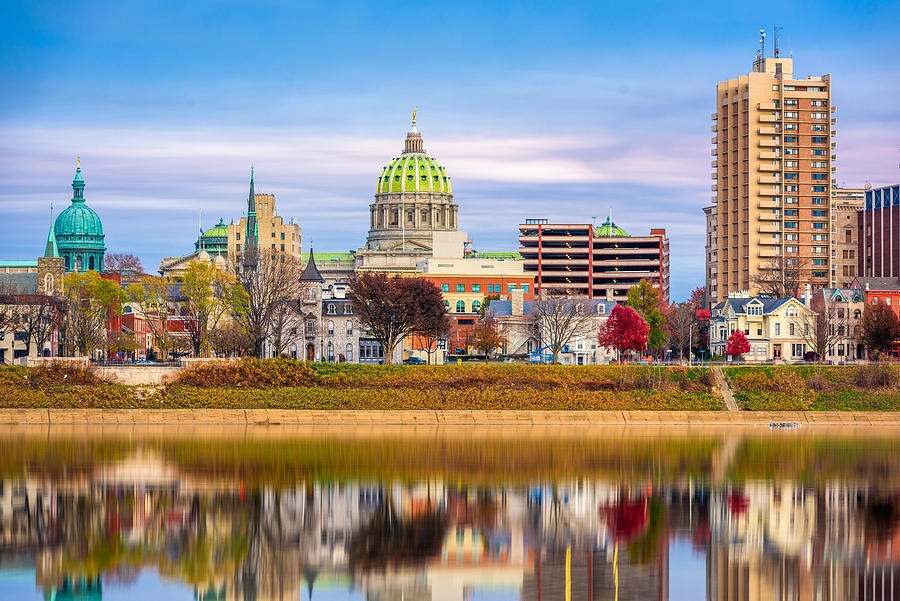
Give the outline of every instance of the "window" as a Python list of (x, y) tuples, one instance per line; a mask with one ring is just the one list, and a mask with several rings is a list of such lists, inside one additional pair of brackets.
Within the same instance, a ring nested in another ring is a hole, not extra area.
[(789, 324), (789, 334), (790, 336), (794, 336), (795, 334), (795, 325), (793, 322)]
[(795, 99), (787, 99), (783, 102), (785, 106), (798, 106), (798, 101)]
[(799, 179), (799, 174), (797, 173), (785, 173), (784, 176), (785, 180), (795, 180)]
[(813, 149), (812, 151), (812, 155), (817, 156), (826, 156), (827, 154), (827, 150), (825, 149)]
[(798, 124), (796, 123), (786, 123), (783, 128), (787, 131), (794, 130), (798, 130)]
[(799, 141), (799, 137), (797, 136), (785, 136), (785, 143), (798, 143)]
[(477, 300), (472, 302), (472, 311), (473, 313), (477, 313), (479, 312), (481, 308), (481, 303)]
[(826, 224), (824, 223), (813, 223), (812, 226), (815, 229), (824, 229), (826, 228)]
[(784, 186), (784, 190), (787, 192), (798, 192), (799, 190), (799, 186), (791, 184), (789, 184)]
[(787, 118), (791, 118), (795, 119), (799, 117), (799, 113), (795, 111), (785, 111), (784, 113), (784, 117)]
[(795, 160), (785, 160), (784, 163), (785, 167), (798, 167), (799, 165), (799, 161)]
[(815, 197), (811, 199), (812, 204), (817, 205), (824, 205), (825, 203), (825, 199), (820, 197)]
[(798, 234), (790, 233), (784, 235), (784, 240), (787, 241), (798, 241)]
[(472, 292), (480, 292), (480, 284), (473, 284), (472, 287)]
[(828, 174), (824, 173), (812, 173), (811, 176), (812, 180), (827, 180), (828, 178)]
[(450, 305), (449, 301), (445, 300), (444, 299), (443, 304), (445, 309), (448, 313), (450, 310)]
[(747, 308), (747, 314), (750, 315), (759, 316), (757, 315), (762, 315), (762, 307), (759, 305), (752, 305)]
[(327, 333), (330, 337), (334, 335), (334, 321), (330, 319), (327, 323)]
[(346, 346), (345, 355), (345, 359), (348, 363), (353, 361), (353, 347), (352, 343), (347, 343)]
[(799, 153), (799, 149), (793, 148), (788, 148), (784, 150), (784, 154), (787, 155), (798, 155)]
[(353, 334), (353, 324), (352, 320), (347, 320), (346, 325), (346, 335), (348, 336), (352, 336)]
[(521, 286), (524, 293), (527, 294), (529, 291), (529, 285), (527, 284), (522, 284), (522, 286)]
[(459, 313), (464, 313), (465, 311), (465, 305), (464, 301), (461, 300), (457, 302), (456, 307), (456, 312)]
[(813, 246), (812, 248), (812, 252), (815, 253), (826, 253), (827, 251), (827, 247), (821, 246)]
[(798, 252), (798, 247), (796, 246), (786, 246), (785, 248), (785, 252), (788, 253), (794, 253)]
[(826, 192), (826, 186), (812, 186), (812, 192), (816, 193), (825, 192)]
[(825, 259), (812, 259), (812, 264), (818, 266), (823, 266), (827, 265), (827, 260)]
[(797, 209), (785, 209), (784, 214), (787, 217), (799, 217), (799, 210)]
[(493, 284), (489, 284), (488, 287), (488, 291), (489, 293), (493, 293), (494, 291), (494, 286)]
[(813, 234), (812, 236), (812, 240), (815, 241), (827, 241), (827, 234)]
[(810, 114), (813, 119), (824, 119), (828, 118), (828, 114), (824, 112), (814, 112)]
[(812, 212), (812, 216), (815, 217), (823, 217), (827, 216), (827, 211), (821, 210), (813, 210)]
[(774, 333), (776, 336), (780, 336), (781, 332), (781, 324), (777, 322), (774, 325)]
[(456, 292), (465, 292), (465, 285), (463, 284), (457, 284), (456, 287)]
[(811, 103), (810, 103), (812, 107), (825, 107), (827, 104), (827, 102), (823, 100), (812, 100)]
[(330, 362), (334, 362), (335, 357), (334, 356), (334, 346), (333, 344), (330, 340), (327, 345), (327, 361)]
[(813, 143), (827, 143), (827, 137), (817, 136), (812, 136), (811, 141)]
[(286, 233), (282, 232), (280, 238), (282, 239), (280, 240), (285, 240), (285, 234)]
[(330, 302), (327, 306), (327, 314), (332, 315), (336, 314), (336, 309), (334, 304)]
[(282, 244), (280, 246), (280, 251), (283, 252), (285, 251), (285, 246), (286, 245)]
[(512, 293), (516, 288), (516, 285), (514, 284), (509, 284), (508, 283), (507, 288), (508, 293)]
[(441, 284), (441, 291), (444, 292), (449, 292), (449, 284), (444, 283), (446, 284)]
[(827, 277), (827, 272), (823, 271), (813, 271), (812, 273), (812, 277), (819, 278), (823, 278)]
[(829, 127), (825, 124), (812, 124), (812, 128), (811, 126), (812, 131), (817, 132), (827, 132)]
[(785, 201), (784, 199), (785, 204), (797, 204), (799, 201), (798, 197), (785, 197)]

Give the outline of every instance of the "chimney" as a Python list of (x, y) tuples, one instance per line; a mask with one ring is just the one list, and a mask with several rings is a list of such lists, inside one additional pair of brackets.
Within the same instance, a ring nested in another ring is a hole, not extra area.
[(812, 294), (811, 291), (811, 284), (807, 283), (804, 288), (804, 296), (803, 301), (806, 306), (810, 306)]
[(612, 302), (615, 300), (614, 297), (614, 291), (611, 287), (607, 287), (606, 290), (606, 299), (608, 302)]
[(524, 291), (521, 287), (517, 287), (511, 291), (511, 316), (522, 316), (524, 313)]

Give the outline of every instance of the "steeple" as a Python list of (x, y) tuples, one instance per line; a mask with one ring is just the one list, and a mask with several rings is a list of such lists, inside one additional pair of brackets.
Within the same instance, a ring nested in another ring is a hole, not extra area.
[(246, 251), (254, 251), (258, 249), (258, 226), (256, 218), (255, 186), (254, 183), (254, 168), (251, 164), (251, 172), (250, 189), (248, 199), (248, 205), (247, 222), (245, 232), (245, 247)]
[(403, 154), (415, 153), (425, 153), (423, 140), (416, 126), (416, 121), (417, 107), (412, 114), (412, 124), (405, 141)]
[(302, 282), (324, 282), (324, 279), (321, 275), (315, 263), (314, 254), (312, 247), (310, 247), (310, 257), (299, 279)]
[(45, 258), (56, 258), (60, 256), (59, 253), (55, 235), (55, 227), (53, 219), (53, 210), (51, 202), (50, 216), (51, 214), (49, 232), (44, 255)]

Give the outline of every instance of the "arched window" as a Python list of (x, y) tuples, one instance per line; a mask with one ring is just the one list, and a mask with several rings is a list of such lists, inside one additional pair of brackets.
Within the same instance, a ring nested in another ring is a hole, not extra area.
[(334, 321), (330, 320), (327, 323), (327, 332), (329, 336), (335, 335), (334, 334)]
[(481, 308), (481, 302), (476, 300), (472, 302), (472, 312), (475, 313), (479, 312)]
[(856, 309), (854, 312), (854, 318), (856, 319), (860, 319), (861, 317), (861, 313), (860, 309)]
[(347, 343), (346, 346), (345, 355), (346, 361), (351, 362), (353, 361), (353, 347), (352, 343)]
[(46, 274), (44, 284), (45, 294), (53, 294), (53, 276), (50, 274)]
[(94, 270), (95, 268), (95, 259), (93, 256), (89, 258), (89, 270)]
[(327, 307), (327, 312), (329, 315), (333, 315), (336, 313), (335, 306), (333, 303), (329, 303)]
[(308, 289), (308, 298), (311, 300), (316, 300), (317, 296), (316, 288), (313, 286)]
[(457, 302), (456, 307), (456, 312), (460, 313), (464, 313), (465, 311), (465, 302), (461, 300)]
[(333, 344), (330, 340), (327, 345), (327, 361), (330, 362), (334, 362), (335, 357), (334, 356), (334, 346)]
[(346, 333), (349, 337), (353, 335), (353, 324), (352, 320), (347, 320), (346, 325)]

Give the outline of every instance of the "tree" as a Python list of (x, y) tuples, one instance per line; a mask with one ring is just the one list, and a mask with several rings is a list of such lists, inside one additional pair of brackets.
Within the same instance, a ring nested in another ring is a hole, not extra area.
[(252, 342), (244, 330), (232, 322), (227, 322), (209, 331), (208, 336), (209, 344), (216, 356), (227, 357), (244, 356), (252, 349)]
[(18, 301), (17, 296), (8, 292), (0, 293), (0, 338), (4, 338), (7, 336), (14, 336), (21, 324), (22, 319), (22, 315), (18, 305)]
[(241, 290), (237, 285), (235, 278), (211, 264), (203, 261), (192, 261), (182, 277), (181, 285), (182, 309), (185, 316), (191, 318), (185, 321), (195, 357), (201, 355), (203, 346), (207, 343), (208, 332), (218, 327), (221, 318), (240, 302)]
[(635, 309), (629, 306), (616, 305), (605, 322), (598, 335), (598, 342), (600, 346), (614, 349), (619, 360), (623, 354), (646, 349), (649, 335), (649, 327)]
[(66, 306), (66, 333), (77, 352), (82, 355), (87, 355), (96, 349), (105, 348), (109, 320), (120, 308), (126, 297), (120, 286), (115, 282), (103, 278), (95, 271), (71, 272), (64, 277), (64, 294)]
[(687, 302), (689, 303), (692, 308), (697, 309), (705, 308), (704, 307), (706, 300), (706, 286), (697, 286), (691, 293)]
[(477, 351), (487, 357), (491, 357), (497, 350), (501, 348), (505, 340), (499, 329), (496, 319), (490, 316), (480, 320), (475, 328), (472, 344)]
[(552, 362), (557, 363), (559, 354), (575, 337), (588, 335), (594, 325), (593, 315), (584, 309), (588, 305), (586, 298), (568, 295), (566, 291), (543, 292), (532, 304), (535, 321), (542, 347), (547, 348), (552, 355)]
[(648, 327), (648, 348), (655, 350), (663, 348), (666, 342), (666, 334), (664, 329), (665, 321), (661, 308), (659, 291), (647, 279), (641, 279), (639, 284), (630, 288), (627, 294), (628, 298), (627, 305), (638, 311)]
[(283, 301), (298, 298), (301, 288), (299, 279), (301, 271), (299, 261), (275, 250), (262, 249), (247, 257), (235, 257), (232, 262), (232, 271), (242, 291), (235, 296), (231, 309), (231, 315), (237, 325), (243, 329), (252, 343), (252, 356), (262, 357), (263, 344), (270, 334), (276, 312)]
[(174, 279), (167, 276), (146, 276), (137, 284), (133, 284), (127, 288), (128, 298), (133, 302), (138, 304), (145, 315), (147, 325), (151, 332), (154, 342), (163, 360), (167, 359), (174, 348), (174, 342), (170, 330), (170, 322), (173, 316), (179, 316), (175, 295)]
[(745, 334), (741, 329), (736, 329), (730, 336), (727, 341), (726, 350), (726, 355), (730, 355), (739, 357), (751, 351), (750, 346)]
[(394, 349), (401, 340), (411, 334), (417, 334), (427, 330), (430, 324), (438, 321), (447, 314), (440, 291), (434, 283), (423, 279), (397, 276), (389, 277), (383, 273), (361, 273), (353, 276), (350, 281), (348, 297), (351, 301), (354, 311), (363, 323), (371, 329), (373, 336), (383, 347), (386, 363), (392, 363)]
[(106, 253), (104, 257), (104, 267), (105, 271), (125, 271), (140, 274), (144, 273), (140, 258), (133, 254), (129, 253)]
[(482, 319), (489, 315), (490, 305), (492, 301), (501, 299), (499, 294), (492, 294), (484, 297), (481, 303), (479, 311), (479, 319)]
[(862, 333), (861, 339), (870, 350), (880, 354), (887, 353), (900, 335), (900, 319), (891, 307), (881, 302), (877, 302), (873, 304), (866, 304), (861, 321)]
[(34, 295), (21, 298), (20, 302), (22, 325), (22, 329), (25, 333), (26, 350), (30, 351), (33, 343), (39, 357), (44, 347), (49, 340), (54, 328), (58, 326), (62, 310), (62, 301), (52, 296)]
[(784, 298), (799, 297), (803, 285), (807, 280), (804, 270), (808, 269), (808, 260), (796, 258), (786, 258), (778, 256), (765, 265), (760, 265), (758, 270), (751, 278), (751, 284), (757, 289), (758, 295), (771, 298)]
[(824, 361), (829, 348), (842, 337), (843, 327), (846, 319), (840, 319), (831, 301), (824, 299), (818, 312), (804, 311), (794, 320), (795, 329), (806, 344), (808, 349), (817, 354), (816, 361), (820, 362)]
[(435, 315), (424, 323), (423, 323), (417, 334), (427, 355), (427, 363), (431, 364), (432, 355), (437, 349), (439, 339), (448, 334), (451, 328), (451, 322), (447, 315)]
[(690, 301), (680, 303), (669, 310), (666, 322), (666, 329), (668, 333), (668, 340), (670, 347), (678, 352), (680, 357), (691, 352), (691, 345), (700, 342), (698, 322), (696, 314), (696, 309)]

